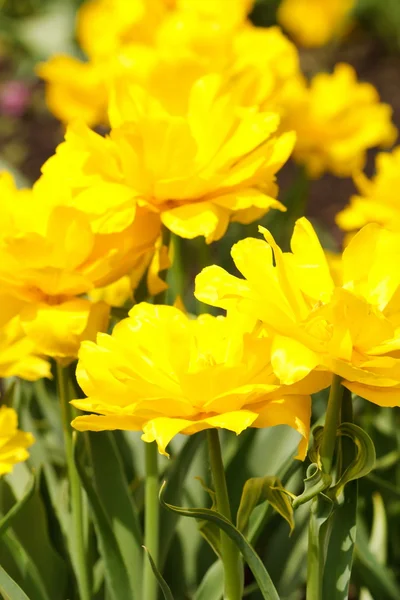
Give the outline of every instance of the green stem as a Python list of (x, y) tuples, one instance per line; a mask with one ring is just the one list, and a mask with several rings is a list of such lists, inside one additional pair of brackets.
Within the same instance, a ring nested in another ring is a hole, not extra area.
[(331, 473), (333, 461), (335, 451), (337, 431), (340, 423), (341, 405), (342, 404), (343, 388), (341, 384), (341, 379), (338, 375), (334, 375), (331, 384), (327, 410), (326, 415), (323, 436), (320, 451), (320, 457), (323, 469), (325, 473)]
[(57, 363), (57, 378), (58, 392), (60, 401), (63, 433), (70, 492), (70, 500), (73, 525), (76, 560), (74, 561), (80, 598), (82, 600), (91, 600), (91, 595), (84, 540), (83, 512), (81, 486), (79, 477), (74, 460), (72, 429), (70, 424), (72, 419), (72, 413), (71, 406), (69, 402), (68, 379), (67, 371), (61, 365)]
[(307, 583), (306, 596), (307, 600), (322, 600), (322, 579), (321, 556), (319, 534), (317, 522), (318, 504), (318, 497), (316, 497), (312, 500), (311, 511), (308, 530), (307, 567)]
[[(231, 512), (223, 463), (219, 435), (217, 429), (208, 429), (207, 433), (210, 463), (216, 496), (217, 510), (225, 517), (231, 521)], [(232, 540), (225, 534), (221, 532), (221, 554), (224, 567), (225, 585), (224, 600), (240, 600), (242, 596), (243, 581), (240, 554)]]
[[(145, 489), (145, 545), (157, 567), (159, 563), (159, 502), (158, 495), (159, 489), (158, 466), (158, 451), (156, 442), (145, 443), (145, 468), (146, 472)], [(144, 571), (143, 582), (143, 600), (156, 600), (158, 595), (158, 584), (154, 574), (149, 560), (145, 560), (143, 564)]]

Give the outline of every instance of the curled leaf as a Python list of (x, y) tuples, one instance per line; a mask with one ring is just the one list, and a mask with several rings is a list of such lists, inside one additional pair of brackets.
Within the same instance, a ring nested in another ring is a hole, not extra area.
[(316, 463), (312, 463), (307, 469), (306, 478), (304, 481), (304, 490), (301, 495), (297, 496), (293, 501), (292, 505), (294, 509), (310, 500), (330, 487), (332, 481), (332, 477), (321, 470)]
[(165, 481), (161, 487), (159, 496), (161, 505), (168, 510), (176, 513), (180, 515), (202, 520), (205, 520), (215, 524), (229, 536), (237, 546), (250, 568), (256, 580), (264, 600), (279, 600), (279, 596), (267, 571), (262, 561), (255, 551), (240, 531), (229, 521), (224, 516), (213, 510), (202, 508), (186, 508), (174, 506), (165, 502), (164, 498), (165, 488)]
[(354, 443), (356, 451), (354, 459), (345, 470), (337, 483), (332, 489), (332, 493), (337, 497), (341, 492), (346, 483), (363, 477), (370, 473), (375, 466), (376, 458), (375, 448), (373, 442), (368, 434), (363, 429), (352, 423), (342, 423), (338, 430), (338, 435), (349, 437)]

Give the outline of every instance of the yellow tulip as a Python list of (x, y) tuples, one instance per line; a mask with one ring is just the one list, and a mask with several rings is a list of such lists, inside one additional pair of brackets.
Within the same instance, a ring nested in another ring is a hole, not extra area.
[(355, 0), (283, 0), (278, 10), (278, 21), (301, 45), (309, 47), (315, 47), (324, 45), (332, 39), (335, 35), (340, 33), (351, 10), (355, 4)]
[[(5, 174), (0, 179), (0, 189), (3, 193), (1, 211), (0, 240), (0, 280), (3, 294), (0, 300), (2, 312), (8, 318), (19, 315), (22, 329), (35, 346), (38, 353), (65, 359), (76, 356), (81, 339), (94, 339), (96, 332), (107, 327), (109, 307), (104, 303), (93, 303), (83, 296), (97, 287), (107, 286), (140, 266), (154, 250), (159, 233), (160, 224), (158, 216), (140, 208), (136, 211), (129, 210), (130, 217), (123, 226), (106, 205), (107, 190), (104, 191), (103, 199), (94, 197), (78, 205), (71, 194), (57, 195), (57, 181), (43, 178), (32, 190), (16, 190), (9, 175)], [(108, 201), (114, 202), (111, 194)]]
[(18, 422), (17, 415), (14, 409), (2, 405), (0, 408), (0, 476), (11, 472), (15, 464), (25, 461), (29, 456), (27, 448), (35, 442), (32, 434), (18, 430)]
[(396, 232), (400, 232), (400, 196), (398, 191), (400, 182), (400, 147), (396, 147), (392, 153), (379, 153), (376, 159), (376, 174), (370, 181), (361, 173), (356, 174), (355, 179), (359, 194), (351, 198), (349, 206), (339, 213), (336, 218), (338, 225), (345, 231), (355, 231), (369, 223), (378, 223)]
[[(238, 242), (232, 249), (232, 258), (245, 279), (232, 276), (217, 266), (207, 267), (196, 279), (196, 297), (210, 304), (227, 308), (235, 307), (252, 322), (258, 319), (264, 324), (268, 336), (272, 339), (271, 362), (274, 373), (282, 383), (289, 385), (300, 381), (315, 369), (324, 369), (343, 378), (345, 386), (369, 400), (385, 406), (400, 405), (400, 361), (397, 355), (400, 344), (400, 273), (398, 267), (400, 256), (400, 241), (396, 235), (375, 225), (366, 226), (352, 239), (342, 256), (340, 282), (333, 280), (326, 257), (310, 223), (303, 217), (296, 224), (291, 243), (292, 253), (282, 253), (269, 232), (261, 227), (266, 241), (250, 238)], [(336, 266), (336, 279), (340, 275)]]
[(292, 80), (291, 98), (286, 98), (287, 106), (285, 126), (296, 131), (297, 141), (294, 156), (297, 161), (305, 165), (310, 176), (317, 178), (327, 170), (340, 177), (348, 177), (364, 167), (367, 150), (377, 146), (391, 146), (397, 137), (397, 131), (391, 120), (392, 110), (390, 106), (379, 101), (379, 96), (374, 86), (368, 83), (359, 83), (352, 67), (346, 64), (337, 64), (333, 74), (318, 74), (313, 78), (309, 87), (299, 78), (296, 85)]
[(127, 318), (115, 326), (112, 335), (98, 334), (97, 343), (83, 342), (80, 351), (76, 377), (87, 398), (73, 401), (73, 405), (81, 410), (97, 414), (77, 417), (72, 424), (77, 430), (144, 430), (143, 441), (156, 441), (160, 452), (166, 455), (166, 446), (177, 433), (192, 434), (211, 427), (227, 429), (239, 434), (248, 427), (266, 427), (281, 424), (289, 425), (298, 431), (303, 438), (299, 451), (301, 458), (305, 456), (310, 422), (310, 393), (329, 385), (325, 374), (317, 373), (295, 386), (282, 386), (273, 373), (270, 362), (271, 340), (260, 336), (257, 328), (247, 332), (238, 316), (215, 317), (206, 314), (192, 320), (177, 308), (141, 303), (132, 308)]
[(106, 139), (82, 126), (69, 127), (65, 141), (44, 168), (44, 176), (72, 196), (76, 205), (97, 214), (97, 224), (105, 231), (126, 227), (133, 218), (138, 207), (144, 207), (156, 217), (160, 215), (165, 226), (181, 237), (192, 238), (203, 235), (208, 243), (223, 236), (230, 221), (250, 222), (265, 214), (270, 208), (285, 209), (276, 199), (277, 191), (275, 175), (290, 155), (294, 142), (294, 135), (290, 133), (276, 135), (280, 120), (276, 113), (262, 112), (253, 107), (238, 109), (233, 97), (223, 89), (223, 84), (218, 76), (211, 75), (197, 80), (180, 107), (169, 108), (170, 93), (153, 96), (137, 86), (117, 86), (110, 108), (111, 134)]

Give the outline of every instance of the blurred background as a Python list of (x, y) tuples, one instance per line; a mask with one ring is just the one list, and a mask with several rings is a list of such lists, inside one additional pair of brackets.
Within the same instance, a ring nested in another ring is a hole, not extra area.
[[(63, 135), (63, 127), (47, 110), (44, 98), (44, 85), (35, 74), (35, 65), (58, 52), (84, 58), (74, 38), (75, 15), (81, 0), (0, 0), (0, 169), (12, 170), (21, 183), (31, 183), (39, 176), (41, 165), (53, 152)], [(343, 61), (350, 63), (356, 68), (359, 78), (373, 83), (377, 88), (383, 101), (393, 106), (395, 124), (400, 127), (400, 0), (359, 0), (355, 10), (355, 18), (350, 29), (341, 40), (320, 49), (300, 49), (303, 71), (309, 75), (322, 70), (329, 70), (336, 62)], [(351, 181), (327, 176), (313, 184), (307, 214), (328, 228), (337, 240), (339, 233), (334, 229), (333, 218), (339, 207), (346, 203), (353, 190)], [(250, 17), (256, 25), (268, 26), (276, 23), (276, 12), (280, 0), (258, 0)], [(290, 167), (281, 174), (281, 186), (283, 194), (290, 177)]]

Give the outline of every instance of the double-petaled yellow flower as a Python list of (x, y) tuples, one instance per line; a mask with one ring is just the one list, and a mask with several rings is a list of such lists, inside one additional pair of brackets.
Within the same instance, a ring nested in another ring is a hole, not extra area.
[(283, 0), (278, 11), (278, 20), (282, 25), (294, 38), (297, 41), (304, 46), (311, 47), (321, 46), (327, 43), (336, 35), (340, 33), (352, 8), (355, 4), (355, 0)]
[(336, 218), (337, 223), (343, 230), (351, 232), (356, 231), (368, 223), (378, 223), (396, 232), (400, 232), (400, 147), (396, 147), (392, 153), (379, 153), (376, 159), (376, 175), (370, 180), (360, 172), (355, 175), (355, 182), (358, 188), (358, 194), (351, 198), (349, 206), (339, 213)]
[(159, 214), (165, 226), (180, 237), (191, 238), (203, 235), (208, 243), (222, 237), (231, 221), (248, 223), (262, 216), (271, 208), (285, 209), (276, 199), (277, 191), (275, 176), (290, 155), (294, 144), (294, 133), (276, 134), (280, 119), (276, 113), (260, 112), (256, 107), (238, 108), (234, 95), (225, 91), (224, 84), (218, 76), (211, 75), (198, 79), (183, 95), (171, 94), (170, 89), (162, 87), (157, 95), (151, 95), (139, 87), (122, 84), (115, 89), (110, 111), (112, 129), (110, 135), (104, 138), (82, 126), (70, 128), (65, 142), (44, 168), (45, 179), (51, 178), (59, 187), (68, 189), (76, 204), (98, 215), (99, 221), (110, 219), (121, 228), (130, 222), (135, 211), (147, 209), (156, 218)]
[(367, 149), (378, 146), (389, 146), (394, 143), (398, 133), (391, 121), (392, 110), (390, 106), (380, 102), (378, 94), (374, 86), (368, 83), (359, 83), (352, 67), (346, 64), (338, 64), (332, 74), (319, 74), (314, 77), (309, 87), (298, 78), (297, 86), (293, 84), (290, 106), (287, 111), (286, 127), (296, 130), (297, 142), (294, 155), (299, 162), (305, 165), (311, 177), (318, 177), (327, 170), (341, 177), (347, 177), (364, 167)]
[(0, 409), (0, 476), (11, 472), (15, 464), (25, 461), (29, 456), (27, 448), (35, 442), (32, 434), (24, 432), (18, 429), (18, 422), (17, 415), (14, 409), (3, 406)]
[(400, 405), (400, 362), (398, 355), (400, 344), (400, 272), (398, 268), (400, 257), (400, 241), (396, 235), (375, 225), (368, 225), (354, 237), (342, 255), (341, 282), (335, 283), (331, 275), (325, 255), (310, 223), (303, 217), (297, 222), (291, 242), (291, 253), (282, 253), (269, 232), (261, 227), (266, 241), (250, 238), (238, 242), (232, 249), (232, 256), (237, 267), (246, 279), (235, 278), (216, 266), (206, 268), (196, 279), (196, 296), (207, 303), (227, 308), (234, 306), (251, 321), (258, 319), (265, 325), (266, 333), (271, 339), (271, 363), (274, 372), (281, 382), (289, 385), (301, 380), (315, 369), (325, 369), (342, 377), (346, 387), (363, 397), (384, 406)]
[(104, 302), (94, 303), (84, 296), (97, 287), (106, 286), (136, 268), (140, 269), (142, 262), (154, 248), (159, 232), (159, 220), (157, 216), (140, 209), (122, 224), (117, 217), (101, 200), (77, 204), (72, 196), (66, 193), (57, 197), (57, 190), (51, 179), (41, 181), (31, 190), (17, 190), (8, 174), (3, 174), (0, 180), (2, 195), (0, 235), (0, 280), (2, 291), (0, 301), (3, 314), (10, 318), (19, 314), (22, 329), (34, 344), (38, 353), (61, 358), (75, 357), (82, 339), (94, 339), (96, 332), (107, 327), (109, 308)]
[(82, 410), (98, 414), (77, 417), (72, 424), (77, 430), (144, 430), (143, 439), (148, 442), (156, 440), (160, 452), (165, 454), (168, 443), (178, 433), (192, 434), (208, 428), (224, 428), (239, 434), (248, 427), (267, 427), (284, 423), (298, 431), (303, 438), (299, 452), (300, 457), (304, 457), (309, 432), (310, 412), (310, 393), (327, 385), (326, 377), (319, 373), (295, 386), (282, 386), (273, 373), (270, 362), (271, 340), (260, 336), (257, 328), (246, 331), (238, 316), (214, 317), (205, 314), (193, 320), (176, 308), (140, 303), (131, 310), (128, 318), (120, 322), (114, 329), (112, 335), (99, 334), (96, 343), (84, 342), (81, 347), (76, 377), (87, 398), (73, 401), (74, 406)]

